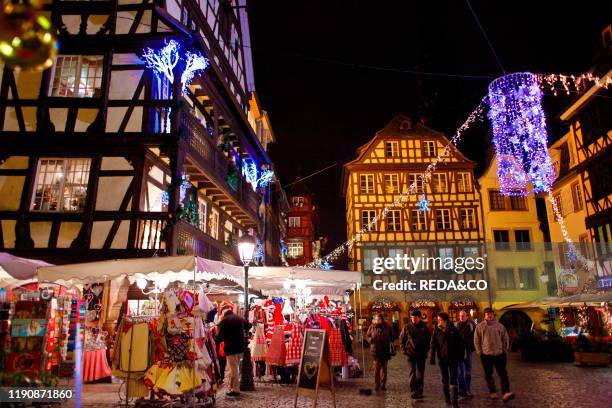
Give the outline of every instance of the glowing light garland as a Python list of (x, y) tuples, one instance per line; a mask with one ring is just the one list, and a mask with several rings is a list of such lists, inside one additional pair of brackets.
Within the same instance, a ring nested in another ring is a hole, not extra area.
[(555, 178), (555, 174), (547, 148), (548, 142), (545, 117), (541, 102), (542, 97), (540, 87), (536, 76), (530, 73), (515, 73), (498, 78), (490, 84), (488, 99), (490, 107), (488, 116), (491, 122), (493, 131), (493, 140), (498, 160), (497, 174), (502, 195), (527, 196), (527, 181), (531, 182), (535, 193), (548, 192)]
[(269, 169), (264, 169), (258, 172), (257, 166), (254, 160), (249, 157), (242, 159), (242, 175), (246, 181), (250, 183), (255, 192), (259, 187), (266, 187), (273, 181), (274, 177), (274, 172)]

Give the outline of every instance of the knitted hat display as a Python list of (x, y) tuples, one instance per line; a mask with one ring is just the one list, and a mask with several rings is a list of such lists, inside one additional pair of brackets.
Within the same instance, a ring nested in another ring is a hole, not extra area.
[(286, 362), (286, 366), (293, 365), (297, 365), (300, 364), (303, 341), (301, 326), (295, 322), (291, 324), (291, 335), (290, 340), (287, 347)]

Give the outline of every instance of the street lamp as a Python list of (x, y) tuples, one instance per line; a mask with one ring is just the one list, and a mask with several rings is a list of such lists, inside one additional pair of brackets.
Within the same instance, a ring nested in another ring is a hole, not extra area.
[[(249, 312), (248, 279), (248, 272), (249, 266), (253, 259), (257, 243), (255, 238), (250, 235), (246, 234), (238, 239), (238, 250), (240, 258), (244, 266), (244, 317), (248, 322)], [(254, 391), (255, 389), (254, 385), (253, 370), (249, 345), (249, 332), (245, 329), (244, 333), (245, 337), (245, 350), (243, 356), (240, 386), (240, 391)]]

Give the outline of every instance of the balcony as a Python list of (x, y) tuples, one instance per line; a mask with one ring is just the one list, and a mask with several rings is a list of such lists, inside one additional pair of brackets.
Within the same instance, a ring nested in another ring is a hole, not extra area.
[(229, 248), (220, 241), (214, 239), (199, 229), (184, 221), (179, 221), (175, 226), (176, 231), (175, 246), (177, 255), (193, 255), (203, 257), (207, 259), (222, 261), (231, 264), (239, 264), (238, 260), (235, 253), (236, 248)]
[(236, 187), (227, 182), (228, 171), (233, 164), (216, 145), (216, 143), (209, 134), (207, 129), (201, 124), (187, 111), (182, 111), (180, 115), (180, 124), (186, 149), (185, 166), (192, 182), (197, 183), (198, 189), (205, 189), (207, 195), (212, 196), (214, 200), (232, 216), (248, 227), (256, 227), (258, 223), (258, 209), (261, 198), (253, 190), (250, 184), (239, 177)]

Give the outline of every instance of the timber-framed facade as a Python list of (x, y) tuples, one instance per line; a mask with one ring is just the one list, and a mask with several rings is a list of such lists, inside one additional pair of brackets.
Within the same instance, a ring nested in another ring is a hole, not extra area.
[[(284, 194), (270, 193), (270, 187), (257, 187), (241, 173), (245, 158), (255, 163), (258, 169), (272, 168), (265, 147), (273, 139), (267, 115), (250, 113), (256, 99), (249, 43), (248, 23), (244, 0), (107, 0), (92, 2), (53, 0), (43, 8), (58, 30), (61, 49), (52, 68), (39, 72), (16, 72), (3, 67), (0, 80), (0, 249), (25, 257), (41, 258), (54, 263), (160, 255), (193, 254), (216, 260), (236, 263), (235, 238), (251, 230), (263, 240), (284, 234), (284, 228), (281, 216), (265, 215), (287, 207)], [(186, 50), (204, 54), (211, 64), (183, 93), (178, 72), (173, 83), (147, 68), (141, 57), (145, 48), (157, 49), (174, 39)], [(280, 261), (278, 241), (265, 246), (266, 262), (273, 265)]]

